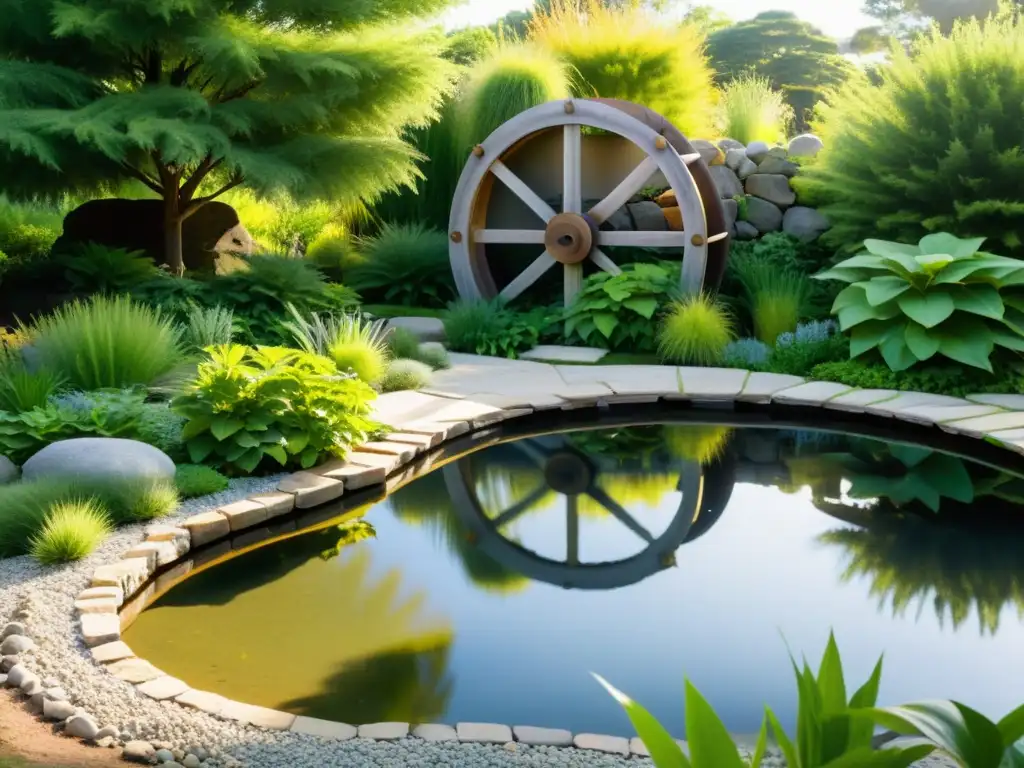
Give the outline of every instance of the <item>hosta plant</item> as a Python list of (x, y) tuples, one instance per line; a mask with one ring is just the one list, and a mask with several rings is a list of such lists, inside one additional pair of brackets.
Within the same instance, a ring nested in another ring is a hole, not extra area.
[(252, 473), (269, 459), (280, 466), (309, 468), (326, 455), (343, 456), (352, 443), (364, 441), (378, 426), (369, 418), (370, 402), (376, 396), (371, 387), (354, 376), (341, 375), (331, 359), (300, 351), (283, 348), (226, 345), (209, 348), (209, 359), (200, 365), (194, 384), (172, 402), (172, 409), (186, 418), (183, 436), (192, 463), (207, 463), (234, 474)]
[(842, 281), (851, 284), (837, 296), (831, 312), (838, 316), (841, 329), (850, 334), (852, 358), (877, 349), (893, 371), (901, 371), (938, 356), (991, 372), (991, 358), (996, 346), (1019, 352), (1024, 350), (1024, 266), (1020, 261), (980, 251), (984, 238), (963, 239), (944, 233), (925, 235), (916, 246), (870, 239), (863, 244), (867, 250), (816, 276), (821, 279)]

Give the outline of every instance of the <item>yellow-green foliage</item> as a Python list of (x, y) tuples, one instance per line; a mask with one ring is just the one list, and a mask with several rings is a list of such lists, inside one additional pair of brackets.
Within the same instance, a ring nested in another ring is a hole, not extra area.
[(315, 202), (299, 205), (286, 198), (278, 199), (259, 198), (250, 190), (232, 190), (219, 199), (232, 206), (238, 214), (241, 223), (265, 251), (277, 253), (289, 253), (296, 238), (308, 246), (331, 222), (337, 211), (327, 202)]
[(362, 339), (357, 338), (349, 340), (340, 341), (331, 347), (330, 355), (340, 371), (353, 371), (362, 381), (371, 384), (378, 382), (386, 374), (388, 367), (387, 357), (384, 351)]
[(705, 36), (696, 26), (658, 20), (636, 4), (610, 8), (598, 0), (552, 0), (550, 11), (538, 13), (530, 22), (530, 36), (536, 43), (562, 58), (577, 73), (575, 91), (581, 97), (599, 97), (623, 99), (641, 104), (662, 115), (688, 136), (708, 136), (712, 133), (715, 103), (712, 72), (705, 55)]
[(79, 560), (91, 553), (114, 530), (110, 517), (98, 500), (86, 498), (56, 502), (47, 513), (41, 529), (30, 540), (30, 554), (41, 563), (48, 565)]
[(685, 425), (669, 425), (665, 429), (665, 440), (667, 448), (671, 454), (685, 460), (697, 462), (703, 466), (711, 463), (722, 455), (733, 433), (731, 428), (708, 424), (699, 424)]
[(785, 140), (787, 128), (793, 118), (792, 109), (786, 102), (782, 93), (772, 89), (769, 79), (753, 75), (745, 75), (728, 83), (722, 90), (719, 112), (719, 134), (738, 140), (746, 145), (754, 141), (773, 143)]
[(415, 359), (394, 359), (389, 365), (385, 374), (381, 380), (380, 385), (382, 391), (387, 392), (410, 390), (417, 390), (429, 385), (432, 379), (433, 369), (428, 365)]
[(346, 228), (338, 223), (328, 223), (307, 245), (305, 255), (307, 259), (311, 261), (319, 268), (332, 277), (342, 277), (347, 270), (361, 262), (362, 258), (358, 253)]
[(854, 249), (867, 238), (913, 243), (930, 232), (947, 232), (962, 237), (986, 236), (988, 251), (1018, 258), (1024, 255), (1024, 154), (1021, 150), (1021, 126), (1024, 122), (1024, 27), (1007, 17), (997, 21), (960, 23), (947, 38), (936, 33), (922, 38), (909, 53), (897, 48), (892, 51), (890, 65), (880, 69), (881, 83), (875, 86), (865, 78), (853, 78), (817, 108), (822, 118), (811, 128), (823, 139), (824, 149), (795, 181), (803, 200), (820, 208), (833, 224), (825, 242)]
[(714, 365), (721, 362), (726, 347), (734, 338), (733, 321), (726, 309), (709, 296), (702, 294), (674, 303), (663, 320), (658, 335), (658, 353), (664, 361), (685, 365)]
[(481, 141), (503, 123), (521, 112), (538, 105), (570, 95), (570, 81), (565, 67), (558, 57), (542, 47), (528, 44), (515, 43), (500, 45), (486, 58), (473, 67), (464, 83), (458, 106), (458, 146), (466, 148)]

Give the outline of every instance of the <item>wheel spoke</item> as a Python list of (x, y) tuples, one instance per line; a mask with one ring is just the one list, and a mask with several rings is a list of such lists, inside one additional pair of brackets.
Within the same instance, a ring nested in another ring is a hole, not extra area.
[(564, 126), (563, 175), (563, 211), (571, 213), (582, 213), (581, 151), (581, 126), (577, 124)]
[(578, 495), (568, 495), (566, 503), (566, 523), (567, 527), (566, 542), (566, 562), (570, 565), (577, 565), (579, 562), (579, 522), (578, 499)]
[(509, 445), (527, 456), (533, 463), (537, 469), (544, 471), (548, 457), (548, 451), (536, 445), (532, 439), (517, 440)]
[(492, 520), (495, 530), (499, 530), (519, 517), (543, 499), (550, 491), (546, 484), (542, 484)]
[(493, 244), (545, 244), (545, 230), (539, 229), (514, 230), (492, 229), (477, 229), (473, 234), (474, 243)]
[(590, 210), (587, 214), (599, 224), (606, 220), (635, 194), (641, 190), (654, 173), (658, 171), (657, 161), (652, 156), (647, 156), (610, 194)]
[(546, 223), (556, 215), (555, 211), (538, 195), (531, 189), (515, 174), (499, 160), (495, 160), (489, 170), (499, 179), (536, 214)]
[(600, 487), (595, 487), (587, 492), (595, 501), (603, 507), (625, 526), (642, 539), (648, 543), (653, 543), (654, 539), (653, 535), (642, 526), (620, 505), (612, 499)]
[(596, 247), (592, 249), (589, 258), (601, 269), (613, 275), (621, 274), (622, 270), (612, 260), (608, 255)]
[(627, 231), (613, 232), (599, 231), (597, 237), (597, 244), (604, 246), (662, 247), (675, 247), (682, 248), (687, 244), (689, 235), (685, 232), (677, 231)]
[(500, 292), (501, 297), (506, 300), (511, 300), (517, 297), (539, 279), (552, 267), (558, 262), (545, 250), (542, 254)]
[(564, 265), (564, 303), (567, 308), (572, 303), (576, 295), (582, 290), (583, 276), (583, 268), (582, 263)]

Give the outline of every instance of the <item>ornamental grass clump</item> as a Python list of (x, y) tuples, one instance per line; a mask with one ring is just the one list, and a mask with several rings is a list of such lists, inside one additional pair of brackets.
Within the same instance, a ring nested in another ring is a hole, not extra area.
[(980, 251), (985, 238), (961, 239), (945, 232), (924, 236), (916, 246), (870, 239), (864, 242), (865, 251), (814, 277), (823, 280), (837, 280), (851, 284), (838, 295), (831, 311), (838, 317), (841, 330), (849, 334), (851, 359), (877, 350), (892, 371), (899, 372), (939, 356), (992, 373), (992, 358), (999, 348), (1019, 353), (1024, 350), (1024, 262)]
[(810, 282), (803, 276), (795, 272), (779, 268), (765, 260), (754, 257), (744, 261), (737, 268), (738, 277), (743, 288), (745, 303), (753, 323), (755, 335), (762, 342), (773, 346), (781, 334), (794, 331), (806, 306)]
[(58, 502), (52, 506), (46, 514), (42, 527), (29, 541), (29, 551), (31, 556), (44, 565), (52, 565), (81, 560), (97, 548), (112, 533), (113, 527), (109, 514), (96, 499), (85, 498)]
[(390, 357), (386, 334), (386, 320), (369, 320), (357, 313), (315, 314), (307, 319), (292, 306), (287, 305), (292, 320), (282, 326), (292, 334), (300, 348), (310, 354), (331, 358), (341, 372), (351, 372), (368, 384), (375, 384), (385, 375)]
[(445, 232), (427, 227), (422, 223), (407, 224), (385, 224), (376, 236), (361, 238), (356, 243), (360, 259), (346, 271), (346, 279), (351, 287), (366, 298), (404, 306), (442, 306), (456, 294), (449, 258), (448, 238)]
[(427, 386), (431, 383), (433, 371), (430, 366), (417, 360), (405, 359), (396, 359), (391, 362), (386, 373), (380, 383), (380, 387), (383, 392), (389, 392), (407, 390), (417, 390)]
[(713, 366), (722, 362), (727, 347), (734, 338), (733, 321), (726, 309), (707, 294), (700, 294), (674, 303), (664, 318), (658, 333), (658, 355), (666, 362), (683, 365)]
[(759, 141), (775, 144), (785, 139), (787, 128), (793, 118), (792, 107), (786, 102), (782, 93), (773, 89), (769, 79), (746, 73), (723, 86), (719, 109), (719, 132), (744, 144)]

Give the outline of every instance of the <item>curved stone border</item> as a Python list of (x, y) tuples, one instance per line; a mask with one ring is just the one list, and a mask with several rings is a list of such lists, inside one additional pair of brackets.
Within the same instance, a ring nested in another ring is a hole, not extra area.
[(283, 478), (275, 492), (257, 494), (184, 520), (179, 527), (155, 525), (147, 529), (145, 540), (124, 553), (119, 561), (95, 569), (89, 587), (79, 594), (74, 606), (80, 617), (81, 636), (96, 662), (152, 700), (167, 701), (241, 723), (339, 740), (359, 737), (388, 742), (410, 736), (428, 741), (499, 744), (517, 741), (527, 745), (567, 746), (626, 756), (648, 754), (641, 740), (528, 726), (470, 723), (456, 725), (379, 723), (357, 726), (311, 718), (230, 700), (211, 692), (196, 690), (134, 655), (120, 635), (154, 597), (193, 571), (235, 548), (252, 546), (279, 533), (296, 530), (294, 521), (276, 526), (273, 519), (331, 502), (350, 491), (383, 484), (386, 493), (432, 467), (444, 442), (488, 426), (536, 412), (667, 401), (690, 401), (696, 404), (747, 403), (813, 407), (898, 419), (996, 443), (1024, 455), (1024, 395), (981, 395), (963, 398), (888, 390), (865, 390), (792, 376), (727, 369), (656, 366), (563, 366), (452, 354), (454, 367), (437, 375), (433, 389), (385, 394), (376, 401), (374, 417), (392, 429), (385, 439), (356, 447), (345, 461), (335, 461)]

